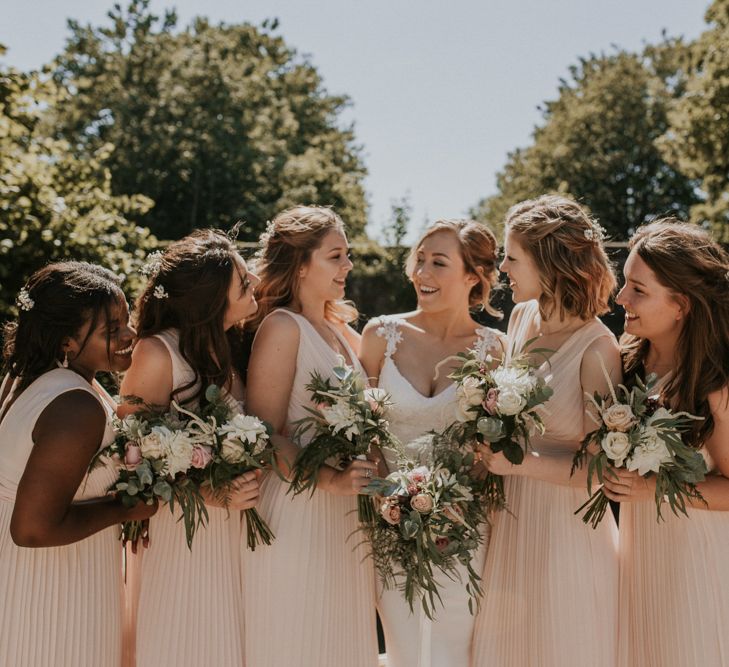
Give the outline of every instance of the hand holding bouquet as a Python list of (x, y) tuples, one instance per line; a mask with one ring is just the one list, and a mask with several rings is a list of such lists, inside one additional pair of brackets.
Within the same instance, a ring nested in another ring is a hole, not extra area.
[(653, 392), (656, 382), (656, 375), (649, 375), (646, 382), (637, 377), (634, 387), (629, 390), (623, 385), (614, 388), (608, 377), (609, 396), (588, 396), (597, 413), (598, 428), (586, 436), (573, 460), (572, 474), (589, 458), (591, 449), (598, 452), (589, 459), (587, 488), (590, 498), (574, 514), (585, 510), (582, 520), (596, 528), (606, 512), (608, 500), (602, 489), (592, 492), (593, 479), (596, 475), (600, 485), (610, 473), (609, 465), (615, 468), (625, 467), (630, 471), (637, 470), (642, 477), (652, 473), (656, 475), (655, 499), (657, 510), (657, 520), (661, 519), (661, 507), (665, 498), (673, 512), (686, 514), (686, 499), (703, 500), (695, 484), (703, 480), (707, 471), (706, 464), (700, 453), (682, 442), (681, 435), (697, 417), (685, 412), (674, 412), (662, 406)]
[[(325, 379), (315, 372), (306, 388), (311, 392), (311, 399), (317, 408), (306, 408), (311, 415), (296, 422), (295, 436), (298, 440), (311, 431), (313, 435), (307, 445), (301, 448), (291, 469), (291, 490), (295, 495), (307, 490), (313, 493), (317, 484), (319, 471), (324, 464), (331, 463), (341, 468), (358, 458), (366, 458), (374, 444), (398, 448), (394, 438), (389, 432), (386, 417), (387, 409), (391, 403), (389, 395), (382, 389), (368, 388), (360, 373), (345, 364), (342, 356), (339, 365), (333, 369), (335, 380)], [(370, 497), (362, 494), (358, 496), (359, 520), (366, 522), (374, 520), (374, 509)]]

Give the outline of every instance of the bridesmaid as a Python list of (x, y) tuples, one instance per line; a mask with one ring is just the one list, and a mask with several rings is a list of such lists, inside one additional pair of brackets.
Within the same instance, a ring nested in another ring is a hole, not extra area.
[(707, 503), (694, 502), (686, 517), (675, 517), (666, 504), (661, 523), (656, 522), (655, 477), (643, 478), (622, 468), (615, 471), (619, 479), (605, 481), (607, 496), (620, 502), (620, 664), (629, 667), (683, 667), (689, 664), (716, 667), (729, 664), (729, 581), (725, 572), (729, 558), (729, 358), (729, 256), (699, 227), (667, 220), (642, 227), (630, 241), (630, 253), (624, 269), (625, 283), (616, 301), (625, 308), (625, 334), (621, 340), (626, 377), (657, 373), (662, 398), (670, 407), (704, 417), (685, 438), (702, 452), (710, 472), (705, 482), (696, 485)]
[[(213, 383), (223, 389), (234, 408), (242, 411), (243, 386), (233, 360), (242, 320), (257, 311), (254, 289), (258, 281), (238, 253), (233, 242), (222, 231), (200, 230), (168, 246), (162, 257), (151, 265), (152, 275), (135, 309), (139, 338), (120, 390), (125, 401), (118, 409), (122, 417), (140, 407), (128, 401), (134, 395), (150, 405), (169, 406), (172, 399), (194, 407), (204, 400), (204, 390)], [(231, 667), (243, 665), (243, 625), (240, 574), (241, 510), (255, 506), (258, 494), (257, 476), (250, 472), (239, 479), (227, 509), (202, 487), (209, 516), (207, 526), (197, 531), (191, 550), (187, 548), (179, 510), (174, 516), (166, 506), (149, 524), (149, 548), (132, 560), (133, 568), (141, 568), (136, 640), (136, 664), (140, 667), (169, 665), (197, 667), (205, 663)]]
[(4, 362), (8, 372), (0, 390), (0, 587), (4, 598), (0, 610), (0, 664), (15, 667), (49, 665), (60, 667), (119, 666), (121, 654), (121, 554), (115, 525), (127, 520), (146, 519), (157, 509), (143, 504), (128, 510), (105, 492), (116, 478), (116, 469), (106, 461), (89, 473), (90, 462), (99, 449), (114, 441), (111, 421), (116, 405), (94, 378), (98, 371), (123, 371), (129, 366), (135, 333), (128, 323), (128, 308), (117, 278), (106, 269), (78, 261), (48, 265), (34, 274), (18, 298), (19, 318), (5, 328)]
[[(288, 485), (273, 473), (262, 483), (260, 511), (277, 537), (272, 548), (244, 552), (246, 664), (258, 667), (293, 665), (324, 667), (375, 667), (378, 658), (375, 619), (374, 571), (357, 531), (356, 494), (367, 485), (377, 465), (368, 461), (356, 461), (343, 471), (328, 468), (321, 472), (315, 494), (288, 495)], [(269, 226), (256, 267), (260, 276), (259, 311), (249, 324), (256, 330), (248, 371), (248, 406), (253, 413), (271, 423), (278, 434), (291, 435), (293, 422), (308, 415), (306, 409), (312, 406), (306, 386), (314, 371), (331, 378), (340, 355), (357, 368), (357, 334), (346, 324), (358, 315), (353, 307), (343, 303), (345, 280), (352, 267), (342, 220), (329, 208), (299, 206), (280, 213)], [(279, 463), (284, 473), (298, 449), (292, 442), (280, 449)]]
[(596, 317), (608, 311), (608, 301), (616, 282), (602, 244), (602, 230), (579, 205), (561, 196), (544, 196), (515, 205), (506, 215), (505, 257), (500, 268), (507, 274), (516, 304), (508, 326), (509, 348), (519, 350), (531, 339), (540, 338), (534, 345), (551, 351), (539, 369), (555, 392), (546, 406), (544, 437), (533, 437), (533, 452), (520, 466), (512, 466), (503, 456), (486, 449), (484, 457), (491, 472), (505, 475), (505, 489), (510, 512), (500, 512), (495, 519), (482, 582), (485, 594), (474, 635), (473, 665), (581, 667), (585, 665), (613, 667), (616, 659), (617, 633), (617, 530), (611, 515), (595, 531), (572, 514), (586, 499), (586, 470), (570, 475), (572, 457), (584, 435), (595, 427), (585, 408), (585, 393), (608, 392), (601, 361), (615, 382), (620, 380), (620, 359), (615, 337)]
[[(389, 416), (391, 430), (404, 445), (432, 430), (441, 431), (455, 420), (456, 408), (455, 384), (447, 377), (454, 365), (453, 356), (470, 348), (478, 350), (484, 359), (489, 353), (495, 358), (502, 358), (506, 347), (502, 333), (479, 325), (471, 316), (471, 308), (483, 308), (492, 315), (500, 315), (489, 304), (490, 293), (498, 278), (496, 265), (497, 243), (492, 233), (483, 224), (465, 220), (440, 220), (428, 228), (413, 250), (407, 262), (407, 273), (416, 291), (418, 308), (410, 313), (383, 317), (371, 321), (364, 330), (361, 355), (362, 362), (372, 380), (390, 393), (394, 403)], [(440, 576), (442, 606), (437, 605), (435, 622), (430, 622), (418, 604), (412, 613), (401, 591), (395, 589), (382, 591), (377, 605), (385, 634), (388, 667), (468, 665), (474, 618), (468, 611), (467, 569), (460, 568), (461, 581)], [(387, 469), (380, 472), (385, 475), (397, 468), (396, 452), (384, 450)], [(473, 567), (480, 573), (486, 548), (485, 543), (474, 558)], [(406, 451), (414, 459), (429, 458), (430, 452)]]

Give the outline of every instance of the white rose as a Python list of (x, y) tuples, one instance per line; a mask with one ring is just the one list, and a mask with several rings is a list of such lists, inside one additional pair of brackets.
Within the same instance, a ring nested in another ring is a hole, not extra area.
[(616, 467), (621, 467), (630, 449), (630, 441), (627, 435), (622, 432), (610, 431), (603, 439), (601, 443), (601, 447), (612, 461)]
[(480, 381), (476, 378), (468, 376), (464, 378), (457, 388), (457, 395), (458, 399), (463, 401), (471, 406), (477, 406), (484, 400), (485, 396), (484, 389)]
[(635, 422), (635, 417), (630, 406), (623, 404), (615, 404), (603, 411), (601, 416), (607, 428), (612, 431), (627, 432)]
[(143, 458), (159, 459), (164, 456), (164, 450), (162, 446), (159, 429), (165, 427), (153, 427), (152, 431), (148, 434), (142, 437), (139, 442)]
[(227, 439), (236, 438), (243, 442), (247, 442), (253, 445), (260, 437), (267, 437), (266, 429), (262, 422), (256, 417), (239, 413), (218, 429), (218, 433)]
[(496, 406), (499, 413), (503, 415), (514, 415), (519, 413), (526, 405), (527, 401), (522, 395), (510, 389), (506, 389), (499, 392)]
[(229, 463), (233, 464), (238, 463), (244, 460), (244, 449), (240, 441), (235, 438), (226, 438), (222, 443), (220, 451), (220, 456)]
[(343, 431), (346, 438), (351, 441), (358, 432), (356, 424), (357, 416), (350, 406), (346, 403), (338, 400), (335, 404), (329, 407), (322, 407), (321, 412), (324, 418), (331, 427), (333, 432), (336, 433)]
[(637, 470), (641, 476), (645, 475), (650, 471), (657, 473), (659, 472), (661, 465), (672, 462), (672, 456), (665, 443), (658, 435), (657, 431), (653, 428), (648, 426), (643, 429), (640, 443), (635, 449), (627, 462), (627, 466), (628, 470)]

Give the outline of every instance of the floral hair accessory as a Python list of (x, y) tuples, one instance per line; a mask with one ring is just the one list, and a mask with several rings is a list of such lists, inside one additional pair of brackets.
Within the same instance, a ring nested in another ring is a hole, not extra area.
[(16, 300), (16, 304), (21, 310), (26, 311), (30, 311), (34, 306), (34, 300), (30, 296), (28, 289), (24, 286), (19, 292)]
[(584, 230), (584, 235), (587, 240), (593, 243), (598, 243), (602, 242), (605, 238), (606, 234), (606, 230), (600, 225), (596, 222), (591, 222), (589, 227)]
[(169, 294), (165, 290), (164, 285), (158, 285), (154, 287), (153, 296), (157, 299), (165, 299), (169, 297)]
[(161, 269), (163, 260), (163, 253), (160, 251), (156, 251), (148, 255), (146, 263), (141, 267), (140, 272), (148, 278), (155, 277)]

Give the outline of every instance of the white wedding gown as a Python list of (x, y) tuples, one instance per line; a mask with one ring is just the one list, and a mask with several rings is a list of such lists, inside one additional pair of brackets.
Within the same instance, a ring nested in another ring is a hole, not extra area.
[[(384, 629), (387, 658), (387, 667), (468, 667), (474, 618), (470, 613), (465, 585), (468, 580), (466, 568), (459, 566), (462, 581), (452, 580), (441, 573), (437, 578), (443, 605), (437, 604), (432, 622), (428, 619), (417, 600), (412, 613), (402, 592), (396, 588), (378, 591), (378, 612)], [(414, 461), (427, 459), (428, 453), (406, 447), (409, 443), (432, 430), (441, 431), (455, 420), (456, 394), (454, 383), (433, 397), (423, 396), (400, 372), (392, 356), (403, 339), (398, 327), (403, 321), (392, 317), (383, 317), (376, 333), (386, 339), (385, 359), (380, 373), (378, 385), (389, 393), (394, 404), (389, 413), (390, 429), (405, 447), (407, 456)], [(478, 337), (475, 350), (484, 357), (490, 352), (497, 356), (501, 354), (503, 333), (484, 327), (476, 330)], [(472, 561), (472, 566), (477, 573), (482, 572), (488, 539), (488, 525), (484, 524), (484, 541)], [(392, 450), (383, 450), (389, 471), (397, 468), (397, 456)]]

